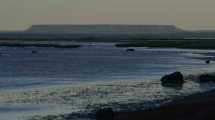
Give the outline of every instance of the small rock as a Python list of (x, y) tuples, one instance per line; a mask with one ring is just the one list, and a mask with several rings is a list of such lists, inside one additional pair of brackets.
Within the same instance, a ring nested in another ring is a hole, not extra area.
[(210, 60), (206, 60), (205, 62), (206, 64), (210, 64)]
[(34, 54), (38, 53), (38, 51), (34, 50), (32, 50), (31, 53)]
[(128, 52), (132, 52), (136, 50), (130, 48), (125, 50)]

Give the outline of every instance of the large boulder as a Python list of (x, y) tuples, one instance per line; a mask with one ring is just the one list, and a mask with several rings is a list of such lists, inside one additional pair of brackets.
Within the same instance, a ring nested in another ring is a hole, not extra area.
[(96, 120), (113, 120), (114, 118), (114, 113), (112, 109), (113, 108), (103, 108), (96, 111)]
[(201, 83), (214, 82), (215, 82), (215, 75), (209, 74), (202, 74), (204, 75), (200, 75), (199, 78), (199, 82)]
[(182, 73), (180, 72), (174, 72), (174, 73), (166, 75), (161, 78), (162, 85), (166, 87), (167, 85), (167, 87), (170, 86), (171, 88), (171, 86), (175, 87), (178, 86), (182, 86), (184, 82), (184, 77)]

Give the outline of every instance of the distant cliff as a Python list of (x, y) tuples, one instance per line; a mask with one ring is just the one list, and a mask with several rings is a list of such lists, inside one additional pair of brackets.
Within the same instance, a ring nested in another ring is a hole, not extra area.
[(65, 33), (74, 34), (150, 34), (155, 33), (159, 34), (168, 33), (173, 33), (182, 32), (184, 31), (178, 28), (173, 25), (34, 25), (27, 29), (26, 32), (41, 33), (62, 33), (67, 34)]
[(99, 24), (101, 25), (68, 25), (64, 24), (66, 25), (33, 25), (28, 29), (24, 31), (14, 32), (0, 32), (0, 40), (46, 40), (51, 41), (49, 40), (56, 41), (71, 41), (104, 42), (125, 42), (149, 40), (180, 40), (184, 39), (188, 40), (192, 39), (215, 39), (215, 32), (213, 31), (189, 31), (181, 29), (173, 25), (105, 25)]

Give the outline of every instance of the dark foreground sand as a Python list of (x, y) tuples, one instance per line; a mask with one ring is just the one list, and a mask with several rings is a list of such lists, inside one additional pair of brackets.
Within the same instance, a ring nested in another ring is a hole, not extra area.
[(133, 112), (128, 112), (116, 113), (115, 116), (114, 120), (215, 120), (215, 91), (211, 91), (205, 93), (192, 95), (181, 99), (176, 100), (168, 104), (161, 106), (161, 107), (150, 110)]

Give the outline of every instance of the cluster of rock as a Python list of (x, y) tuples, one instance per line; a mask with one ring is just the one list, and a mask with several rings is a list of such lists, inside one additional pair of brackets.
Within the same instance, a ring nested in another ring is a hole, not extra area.
[[(182, 87), (185, 81), (185, 78), (181, 72), (175, 72), (164, 76), (161, 78), (161, 82), (162, 86), (167, 87)], [(204, 74), (200, 75), (196, 78), (198, 78), (198, 82), (200, 83), (204, 83), (213, 82), (215, 83), (215, 74)]]
[(204, 75), (200, 75), (199, 78), (199, 82), (202, 83), (215, 82), (215, 75), (213, 74), (202, 74)]

